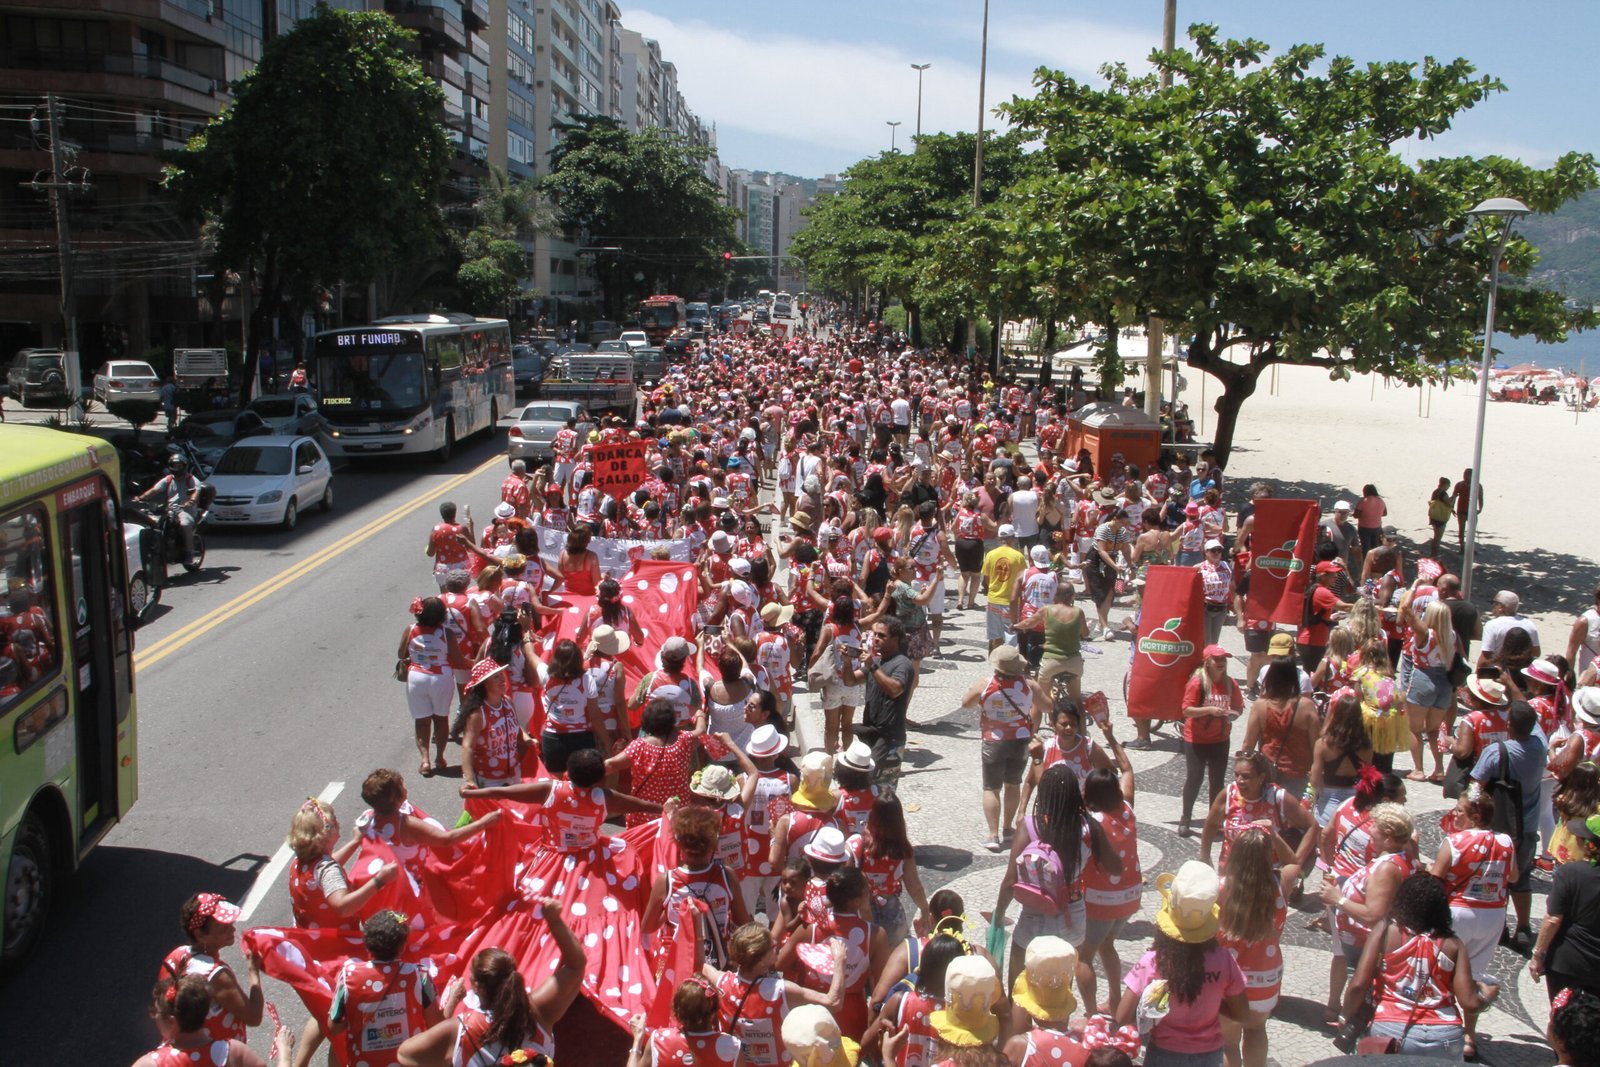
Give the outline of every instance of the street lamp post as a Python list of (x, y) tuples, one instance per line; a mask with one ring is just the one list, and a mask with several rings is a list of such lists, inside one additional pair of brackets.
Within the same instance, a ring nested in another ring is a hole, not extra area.
[(932, 63), (912, 63), (910, 67), (918, 73), (917, 113), (916, 124), (916, 137), (919, 141), (922, 133), (922, 109), (923, 75)]
[[(981, 207), (981, 191), (986, 81), (987, 41), (989, 18), (989, 0), (984, 0), (980, 52), (980, 74), (978, 108), (978, 121), (976, 134), (973, 173), (973, 199), (974, 215)], [(975, 355), (977, 335), (976, 326), (976, 309), (968, 316), (967, 329), (966, 354), (969, 360)]]
[(891, 131), (891, 140), (890, 153), (896, 152), (895, 143), (895, 139), (898, 126), (903, 123), (898, 120), (885, 120)]
[(1492, 360), (1492, 346), (1496, 309), (1500, 262), (1505, 252), (1515, 220), (1529, 213), (1530, 209), (1518, 200), (1506, 197), (1497, 197), (1483, 201), (1468, 213), (1473, 217), (1500, 221), (1500, 232), (1491, 265), (1484, 340), (1480, 364), (1480, 377), (1473, 459), (1469, 478), (1468, 515), (1464, 541), (1461, 578), (1464, 598), (1471, 599), (1479, 501), (1481, 471), (1489, 377)]

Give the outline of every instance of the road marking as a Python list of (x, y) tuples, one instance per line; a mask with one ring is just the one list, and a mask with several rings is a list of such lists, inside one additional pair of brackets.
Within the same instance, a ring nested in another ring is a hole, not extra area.
[[(259, 873), (241, 906), (241, 913), (237, 922), (242, 923), (248, 921), (288, 863), (293, 853), (286, 841), (276, 852), (265, 868)], [(341, 781), (331, 782), (318, 796), (318, 800), (330, 805), (343, 790), (345, 783)]]
[(148, 668), (195, 639), (333, 559), (475, 477), (504, 462), (504, 456), (496, 456), (470, 471), (453, 477), (425, 493), (401, 505), (236, 598), (147, 647), (136, 651), (134, 664), (141, 669)]

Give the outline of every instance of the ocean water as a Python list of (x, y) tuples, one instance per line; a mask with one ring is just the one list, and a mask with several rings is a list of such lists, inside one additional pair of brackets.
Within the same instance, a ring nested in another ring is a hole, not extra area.
[(1498, 361), (1509, 365), (1530, 362), (1542, 367), (1554, 368), (1583, 369), (1589, 377), (1600, 376), (1600, 330), (1573, 333), (1563, 344), (1542, 344), (1530, 338), (1513, 338), (1497, 333), (1495, 340)]

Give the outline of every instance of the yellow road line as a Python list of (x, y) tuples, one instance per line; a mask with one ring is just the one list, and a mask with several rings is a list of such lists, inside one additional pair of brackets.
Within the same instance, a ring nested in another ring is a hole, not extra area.
[(423, 494), (410, 500), (223, 605), (145, 648), (135, 651), (135, 666), (141, 669), (147, 668), (194, 640), (383, 530), (477, 476), (504, 462), (504, 456), (495, 456), (472, 470), (451, 478)]

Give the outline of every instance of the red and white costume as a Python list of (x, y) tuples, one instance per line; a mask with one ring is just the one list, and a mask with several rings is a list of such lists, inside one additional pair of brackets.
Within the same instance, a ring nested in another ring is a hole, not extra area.
[(1081, 788), (1093, 766), (1092, 758), (1093, 744), (1086, 738), (1079, 736), (1071, 749), (1062, 750), (1057, 737), (1053, 732), (1044, 741), (1041, 763), (1041, 771), (1060, 763), (1065, 763), (1073, 772)]
[[(231, 968), (225, 963), (209, 955), (194, 952), (189, 946), (180, 946), (167, 954), (161, 965), (159, 978), (193, 976), (203, 978), (209, 986), (222, 973), (233, 974)], [(217, 1041), (237, 1040), (248, 1042), (248, 1028), (213, 999), (204, 1024), (204, 1031)]]
[[(1365, 904), (1366, 900), (1366, 885), (1371, 876), (1384, 865), (1392, 863), (1397, 866), (1402, 878), (1412, 873), (1413, 865), (1409, 857), (1402, 853), (1386, 853), (1378, 856), (1350, 876), (1343, 885), (1343, 892), (1350, 902)], [(1351, 916), (1343, 908), (1335, 912), (1335, 922), (1338, 940), (1341, 944), (1356, 948), (1362, 947), (1370, 933), (1370, 927)]]
[(1121, 860), (1123, 868), (1121, 875), (1112, 875), (1094, 857), (1092, 849), (1084, 854), (1082, 877), (1086, 919), (1107, 922), (1131, 917), (1139, 911), (1143, 888), (1143, 881), (1138, 852), (1138, 825), (1133, 809), (1124, 803), (1120, 808), (1104, 812), (1090, 811), (1089, 816), (1100, 825), (1110, 848)]
[(1419, 1026), (1460, 1025), (1462, 1020), (1452, 990), (1455, 963), (1445, 951), (1441, 941), (1428, 935), (1414, 934), (1399, 947), (1384, 954), (1380, 979), (1384, 993), (1379, 999), (1373, 1022)]
[(996, 675), (990, 679), (979, 700), (982, 741), (1028, 740), (1032, 735), (1029, 713), (1032, 705), (1032, 692), (1026, 680), (1018, 678), (1005, 681), (1002, 676)]
[(739, 1060), (741, 1044), (737, 1038), (723, 1032), (701, 1033), (687, 1033), (677, 1028), (664, 1028), (653, 1031), (650, 1041), (650, 1067), (731, 1067)]
[[(1219, 930), (1217, 942), (1233, 954), (1246, 980), (1246, 995), (1251, 1011), (1269, 1014), (1277, 1004), (1281, 989), (1284, 965), (1280, 941), (1287, 914), (1287, 906), (1280, 889), (1275, 895), (1273, 930), (1270, 936), (1254, 941), (1242, 941), (1230, 938)], [(1221, 893), (1227, 893), (1227, 882), (1224, 878)]]
[[(451, 1061), (453, 1067), (498, 1067), (502, 1058), (516, 1050), (498, 1046), (485, 1046), (484, 1041), (492, 1022), (492, 1014), (465, 1007), (458, 1012), (459, 1027)], [(535, 1034), (518, 1047), (532, 1055), (541, 1054), (554, 1059), (554, 1036), (539, 1026)], [(475, 994), (468, 996), (475, 1000)]]
[(341, 966), (333, 1000), (346, 1025), (338, 1039), (347, 1053), (345, 1062), (373, 1067), (393, 1067), (398, 1061), (398, 1049), (404, 1040), (427, 1029), (426, 1008), (434, 1002), (435, 995), (430, 977), (417, 963), (400, 961), (382, 962), (349, 959)]
[(930, 1021), (931, 1013), (945, 1009), (942, 999), (911, 989), (904, 993), (896, 1010), (895, 1029), (906, 1027), (908, 1032), (900, 1056), (897, 1061), (898, 1067), (932, 1067), (936, 1049), (941, 1043)]
[(788, 1012), (784, 978), (779, 972), (773, 972), (752, 981), (744, 979), (735, 972), (726, 971), (719, 975), (716, 985), (719, 995), (719, 1024), (724, 1033), (731, 1033), (739, 1039), (746, 1062), (751, 1067), (790, 1067), (781, 1036), (782, 1021)]
[(484, 703), (475, 714), (479, 718), (476, 743), (474, 747), (472, 765), (480, 785), (491, 786), (514, 784), (521, 780), (518, 746), (521, 730), (513, 703), (508, 699), (498, 704)]

